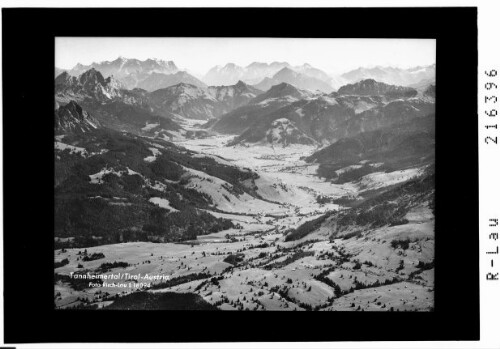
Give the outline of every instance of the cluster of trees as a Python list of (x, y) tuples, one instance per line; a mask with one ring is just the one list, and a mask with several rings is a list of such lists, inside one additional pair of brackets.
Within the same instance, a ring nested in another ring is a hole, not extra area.
[(335, 201), (335, 199), (331, 197), (322, 195), (318, 195), (316, 198), (316, 202), (320, 204), (334, 203)]
[(157, 289), (168, 288), (189, 282), (202, 279), (206, 279), (210, 277), (211, 277), (211, 275), (207, 273), (191, 273), (193, 274), (184, 275), (174, 278), (158, 283), (155, 284), (151, 286), (151, 289)]
[(308, 256), (312, 256), (314, 255), (314, 251), (297, 251), (292, 255), (286, 258), (285, 260), (277, 262), (272, 263), (265, 266), (264, 265), (264, 269), (269, 270), (282, 268), (283, 267), (294, 262), (295, 261)]
[(395, 239), (391, 241), (391, 247), (395, 249), (400, 248), (404, 250), (407, 250), (411, 241), (410, 239), (405, 239), (401, 240)]
[(324, 221), (328, 218), (328, 213), (310, 221), (308, 221), (304, 223), (297, 228), (288, 233), (285, 238), (285, 241), (292, 241), (300, 239), (315, 230), (319, 228)]
[(105, 258), (105, 255), (102, 253), (100, 252), (96, 252), (98, 253), (87, 254), (86, 252), (82, 258), (82, 261), (91, 261)]
[(343, 172), (339, 174), (335, 180), (335, 183), (340, 184), (351, 182), (358, 180), (362, 177), (375, 171), (375, 168), (371, 166), (368, 164), (364, 164), (362, 167), (348, 170)]
[(169, 213), (162, 208), (154, 208), (149, 211), (147, 223), (143, 225), (143, 230), (155, 236), (162, 236), (161, 241), (178, 241), (194, 239), (199, 235), (203, 235), (217, 232), (233, 228), (234, 224), (230, 220), (222, 218), (217, 218), (206, 212), (192, 208), (188, 208), (182, 211), (178, 212)]
[(430, 269), (434, 268), (434, 260), (430, 261), (432, 262), (427, 262), (419, 261), (418, 265), (417, 263), (417, 268), (421, 269), (422, 271), (426, 270), (430, 270)]
[(176, 163), (169, 160), (166, 155), (162, 155), (157, 157), (155, 161), (151, 163), (150, 168), (154, 175), (154, 179), (161, 179), (165, 178), (169, 180), (178, 181), (181, 177), (184, 171), (181, 166)]
[(397, 204), (390, 202), (386, 202), (373, 206), (369, 209), (356, 211), (346, 215), (339, 221), (339, 225), (349, 225), (351, 222), (357, 225), (362, 226), (370, 225), (374, 227), (380, 227), (391, 223), (398, 208)]
[(425, 262), (419, 261), (419, 262), (416, 267), (419, 268), (409, 274), (409, 279), (417, 278), (421, 278), (422, 277), (418, 276), (417, 275), (422, 273), (423, 271), (433, 269), (434, 267), (434, 260), (430, 261), (432, 262)]
[(243, 171), (236, 167), (224, 165), (209, 157), (191, 157), (193, 153), (189, 152), (184, 154), (179, 152), (167, 152), (162, 155), (167, 160), (186, 167), (192, 168), (196, 170), (201, 171), (230, 183), (233, 187), (229, 189), (236, 195), (242, 194), (246, 192), (252, 195), (256, 195), (253, 189), (249, 188), (241, 183), (250, 179), (258, 179), (258, 175), (256, 173), (249, 171)]
[(246, 250), (255, 249), (266, 248), (270, 246), (269, 243), (265, 242), (264, 243), (253, 245), (246, 248)]
[(352, 196), (343, 196), (339, 198), (337, 198), (332, 200), (333, 203), (343, 206), (351, 206), (357, 202), (358, 200), (356, 197)]
[[(209, 284), (216, 285), (214, 286), (219, 286), (219, 281), (223, 279), (225, 277), (222, 275), (218, 275), (220, 276), (215, 276), (200, 283), (195, 289), (196, 292), (204, 287), (208, 287)], [(223, 272), (227, 271), (228, 270), (224, 270)]]
[(56, 248), (67, 247), (87, 247), (101, 244), (134, 241), (151, 241), (155, 242), (176, 241), (195, 239), (198, 235), (207, 234), (233, 228), (233, 223), (227, 219), (215, 217), (203, 211), (190, 207), (178, 212), (171, 212), (145, 201), (134, 200), (131, 205), (111, 205), (103, 199), (90, 199), (78, 196), (56, 200), (55, 209), (56, 226), (55, 233), (59, 237), (72, 236), (76, 238), (69, 241), (56, 243)]
[[(194, 168), (225, 180), (234, 186), (232, 190), (241, 193), (247, 189), (241, 184), (244, 180), (256, 177), (254, 173), (223, 165), (210, 158), (193, 158), (189, 152), (184, 153), (167, 142), (163, 142), (163, 149), (153, 162), (145, 162), (144, 158), (151, 155), (150, 145), (138, 137), (107, 130), (98, 130), (81, 135), (69, 135), (67, 141), (86, 148), (88, 152), (98, 153), (88, 157), (73, 155), (56, 160), (55, 212), (55, 237), (72, 237), (66, 241), (56, 241), (55, 248), (75, 248), (130, 241), (145, 241), (162, 242), (195, 239), (198, 235), (216, 232), (235, 227), (230, 220), (215, 217), (196, 208), (207, 208), (213, 203), (209, 195), (184, 187), (187, 183), (182, 166)], [(150, 197), (158, 197), (167, 199), (171, 206), (181, 212), (171, 212), (167, 209), (160, 208), (149, 202)], [(98, 184), (91, 183), (89, 176), (97, 173), (104, 169), (113, 169), (110, 173), (104, 174)], [(164, 183), (162, 191), (151, 188), (156, 182)], [(179, 183), (165, 182), (165, 178)], [(99, 153), (101, 149), (107, 149), (107, 152)], [(128, 170), (140, 173), (136, 174)]]
[(358, 237), (362, 236), (363, 231), (361, 230), (357, 230), (350, 232), (343, 235), (342, 234), (342, 239), (345, 240), (349, 239), (353, 237), (355, 237), (360, 238)]
[(231, 264), (234, 266), (238, 265), (239, 263), (243, 262), (245, 255), (242, 253), (237, 253), (235, 254), (229, 254), (223, 261), (227, 263)]
[(346, 293), (341, 290), (340, 286), (327, 277), (330, 273), (332, 271), (336, 268), (335, 267), (331, 267), (324, 270), (319, 274), (313, 277), (315, 279), (326, 284), (334, 289), (334, 291), (335, 297), (339, 297)]
[(356, 277), (353, 282), (355, 287), (351, 288), (350, 292), (352, 292), (355, 290), (370, 288), (378, 287), (382, 286), (396, 283), (401, 281), (399, 278), (395, 277), (390, 279), (386, 279), (382, 282), (378, 280), (370, 284), (366, 284), (357, 280), (357, 278)]
[(129, 266), (129, 263), (125, 262), (116, 262), (116, 261), (112, 263), (106, 262), (107, 263), (102, 263), (97, 270), (99, 272), (103, 272), (103, 273), (115, 268), (125, 268)]
[(353, 266), (353, 270), (357, 270), (361, 269), (361, 262), (360, 264), (359, 260), (355, 260), (354, 263), (355, 265)]
[(400, 262), (398, 266), (395, 270), (396, 274), (397, 273), (402, 270), (404, 269), (404, 260), (400, 260)]
[(387, 225), (393, 225), (404, 224), (408, 222), (404, 217), (413, 206), (417, 203), (426, 200), (432, 200), (434, 196), (434, 186), (435, 180), (434, 173), (428, 173), (422, 177), (413, 179), (405, 183), (395, 187), (369, 199), (360, 204), (356, 207), (345, 212), (339, 213), (338, 227), (353, 225), (357, 225), (364, 226), (369, 225), (375, 228)]

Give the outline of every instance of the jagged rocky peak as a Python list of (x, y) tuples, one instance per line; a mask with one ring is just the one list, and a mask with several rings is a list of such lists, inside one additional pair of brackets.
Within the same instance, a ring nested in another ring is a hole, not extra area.
[(67, 75), (67, 73), (62, 74), (56, 78), (55, 82), (56, 98), (60, 102), (64, 104), (72, 100), (75, 100), (81, 102), (85, 100), (104, 101), (112, 99), (121, 96), (121, 92), (123, 88), (122, 84), (112, 76), (104, 78), (100, 71), (96, 70), (95, 68), (91, 68), (77, 77)]
[(238, 80), (238, 82), (234, 85), (236, 88), (243, 89), (248, 87), (249, 86), (242, 81), (243, 80)]
[(56, 131), (65, 133), (70, 132), (86, 132), (98, 128), (101, 124), (86, 111), (75, 101), (71, 101), (65, 105), (60, 105), (56, 102), (57, 107), (55, 111), (55, 127)]
[(123, 85), (112, 75), (106, 78), (101, 74), (101, 72), (94, 68), (91, 68), (80, 75), (78, 78), (79, 83), (85, 88), (88, 87), (94, 87), (100, 85), (109, 89), (117, 90), (123, 88)]
[(59, 106), (60, 109), (68, 111), (70, 114), (74, 116), (78, 119), (82, 120), (88, 115), (78, 103), (74, 101), (70, 101), (67, 105)]
[(55, 82), (56, 87), (59, 85), (66, 85), (71, 84), (74, 79), (66, 70), (56, 77)]
[(112, 75), (105, 79), (105, 84), (111, 87), (118, 89), (124, 88), (123, 84), (119, 81), (120, 80), (115, 79), (113, 75)]
[(71, 76), (70, 75), (67, 71), (66, 71), (61, 72), (60, 74), (56, 76), (56, 80), (61, 79), (66, 79)]
[(101, 73), (94, 68), (91, 68), (79, 76), (79, 81), (83, 86), (90, 85), (95, 85), (97, 84), (106, 85), (107, 83)]

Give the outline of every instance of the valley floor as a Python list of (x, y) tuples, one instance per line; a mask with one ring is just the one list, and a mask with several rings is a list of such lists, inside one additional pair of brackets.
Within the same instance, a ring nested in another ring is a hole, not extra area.
[[(154, 243), (138, 242), (99, 246), (87, 248), (88, 254), (102, 252), (105, 258), (84, 262), (79, 258), (84, 249), (55, 250), (55, 261), (69, 259), (69, 263), (55, 270), (60, 274), (67, 274), (78, 270), (76, 265), (83, 263), (86, 270), (95, 270), (104, 263), (126, 262), (129, 266), (111, 269), (101, 274), (128, 273), (132, 275), (141, 275), (141, 279), (125, 283), (124, 287), (95, 287), (77, 291), (67, 283), (57, 282), (55, 288), (55, 303), (57, 308), (66, 308), (81, 304), (83, 298), (102, 307), (111, 303), (115, 294), (125, 295), (136, 290), (147, 290), (140, 283), (151, 283), (144, 276), (164, 275), (170, 277), (166, 284), (149, 289), (148, 292), (188, 292), (198, 294), (206, 301), (223, 310), (272, 310), (379, 311), (427, 311), (434, 308), (434, 268), (428, 267), (434, 258), (434, 216), (426, 205), (415, 206), (406, 216), (407, 224), (370, 229), (350, 238), (329, 239), (331, 231), (323, 228), (298, 240), (286, 242), (284, 238), (287, 231), (326, 212), (345, 208), (333, 203), (320, 204), (316, 200), (318, 195), (334, 198), (359, 195), (360, 190), (378, 189), (382, 186), (401, 183), (417, 175), (421, 169), (412, 169), (390, 173), (379, 173), (365, 176), (359, 183), (333, 184), (314, 175), (318, 166), (301, 160), (318, 149), (308, 146), (273, 147), (262, 145), (225, 147), (232, 137), (218, 135), (207, 138), (177, 141), (178, 145), (242, 168), (248, 168), (258, 173), (260, 177), (256, 182), (262, 200), (250, 198), (222, 203), (218, 206), (219, 212), (207, 210), (209, 214), (230, 219), (241, 227), (199, 237), (195, 240), (182, 243)], [(194, 187), (212, 196), (217, 195), (208, 184), (190, 182)], [(392, 246), (391, 241), (410, 240), (405, 248)], [(228, 259), (229, 254), (235, 256), (235, 260)]]

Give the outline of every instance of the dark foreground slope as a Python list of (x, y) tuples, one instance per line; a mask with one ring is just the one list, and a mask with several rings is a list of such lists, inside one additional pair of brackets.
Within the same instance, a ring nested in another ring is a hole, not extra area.
[(116, 299), (112, 304), (102, 309), (105, 310), (218, 310), (216, 307), (207, 302), (199, 295), (191, 293), (178, 293), (170, 292), (162, 293), (136, 292)]

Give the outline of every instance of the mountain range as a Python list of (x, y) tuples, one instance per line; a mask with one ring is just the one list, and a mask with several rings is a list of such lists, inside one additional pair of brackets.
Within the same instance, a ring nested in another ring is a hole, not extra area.
[(203, 78), (206, 83), (212, 85), (230, 85), (236, 83), (239, 79), (249, 84), (256, 84), (260, 82), (265, 78), (271, 78), (282, 69), (287, 68), (301, 74), (329, 83), (331, 77), (326, 73), (306, 63), (300, 66), (292, 66), (286, 62), (274, 62), (270, 63), (254, 62), (245, 67), (239, 66), (233, 63), (228, 63), (224, 66), (216, 66), (210, 69)]
[(55, 114), (55, 127), (56, 133), (77, 133), (75, 132), (83, 133), (94, 130), (101, 126), (98, 120), (97, 120), (86, 111), (75, 101), (71, 101), (67, 104), (62, 106), (56, 105)]
[(419, 66), (407, 69), (391, 67), (385, 67), (379, 66), (371, 68), (360, 67), (360, 68), (347, 72), (341, 75), (341, 78), (345, 79), (346, 82), (354, 83), (366, 79), (373, 79), (379, 82), (383, 82), (388, 84), (406, 86), (410, 86), (426, 80), (430, 83), (435, 80), (436, 69), (436, 65), (433, 64), (428, 66)]
[(218, 86), (202, 88), (186, 83), (181, 83), (151, 92), (138, 88), (127, 90), (113, 75), (105, 79), (100, 72), (92, 68), (76, 77), (64, 72), (55, 78), (55, 94), (56, 102), (63, 106), (72, 102), (77, 102), (96, 117), (102, 124), (117, 130), (125, 130), (138, 133), (153, 133), (173, 138), (172, 131), (184, 132), (175, 120), (182, 118), (205, 120), (218, 117), (247, 103), (263, 92), (240, 81), (232, 86)]
[(100, 71), (105, 77), (113, 75), (116, 78), (121, 79), (130, 76), (137, 76), (146, 75), (152, 72), (166, 74), (172, 74), (178, 72), (179, 70), (173, 61), (167, 61), (155, 59), (148, 59), (143, 61), (136, 59), (130, 59), (122, 57), (119, 57), (112, 61), (95, 62), (89, 65), (78, 64), (72, 69), (68, 71), (70, 75), (77, 76), (90, 69), (93, 68)]
[(308, 64), (292, 67), (288, 62), (274, 62), (270, 64), (255, 62), (245, 67), (238, 66), (233, 63), (229, 63), (222, 67), (218, 66), (211, 68), (204, 78), (204, 81), (210, 84), (217, 85), (223, 85), (232, 84), (239, 80), (244, 81), (249, 84), (253, 84), (258, 89), (265, 91), (273, 86), (283, 82), (292, 84), (302, 89), (308, 89), (312, 91), (319, 90), (325, 92), (330, 92), (334, 89), (331, 84), (332, 78), (327, 74), (319, 69), (315, 68)]
[(236, 84), (231, 86), (211, 86), (206, 89), (201, 88), (190, 84), (182, 83), (152, 92), (150, 96), (151, 105), (157, 110), (163, 113), (171, 113), (179, 115), (186, 118), (193, 119), (206, 120), (216, 118), (230, 111), (246, 104), (263, 92), (240, 81)]
[(362, 80), (371, 79), (393, 85), (406, 86), (418, 88), (424, 84), (423, 89), (435, 81), (435, 64), (427, 66), (419, 66), (406, 69), (391, 67), (378, 66), (369, 68), (362, 67), (346, 72), (341, 75), (329, 74), (307, 63), (300, 65), (293, 66), (287, 62), (254, 62), (245, 67), (232, 63), (211, 68), (201, 79), (195, 76), (188, 71), (179, 69), (174, 62), (156, 59), (141, 60), (130, 58), (119, 57), (112, 61), (95, 62), (87, 65), (78, 63), (72, 69), (64, 70), (56, 67), (56, 76), (65, 71), (75, 77), (92, 68), (100, 71), (105, 78), (112, 76), (123, 84), (127, 89), (140, 88), (150, 91), (167, 87), (183, 82), (204, 88), (208, 86), (223, 86), (234, 85), (240, 80), (249, 85), (257, 85), (257, 89), (266, 90), (278, 83), (285, 82), (293, 84), (297, 87), (314, 91), (318, 89), (328, 93), (346, 84), (355, 83)]
[[(138, 88), (130, 90), (112, 76), (105, 78), (94, 67), (76, 77), (64, 72), (55, 78), (56, 102), (66, 104), (73, 100), (79, 103), (104, 125), (115, 129), (144, 134), (152, 134), (170, 139), (187, 134), (181, 125), (183, 118), (209, 121), (205, 128), (212, 131), (238, 135), (230, 144), (263, 143), (287, 145), (295, 143), (308, 144), (331, 144), (342, 138), (354, 136), (359, 133), (371, 131), (433, 113), (434, 107), (434, 85), (430, 85), (417, 97), (418, 91), (414, 88), (392, 85), (368, 79), (340, 87), (338, 92), (325, 93), (320, 91), (311, 92), (311, 81), (321, 81), (295, 72), (285, 66), (273, 76), (276, 83), (266, 90), (260, 90), (239, 80), (235, 85), (202, 87), (183, 82), (151, 92)], [(280, 80), (292, 80), (295, 84), (287, 83)], [(296, 85), (305, 86), (304, 90)]]
[(155, 59), (147, 59), (143, 61), (136, 59), (131, 59), (120, 57), (112, 61), (96, 62), (89, 65), (78, 64), (67, 72), (73, 76), (79, 76), (84, 72), (93, 69), (98, 70), (104, 77), (108, 77), (112, 76), (121, 82), (126, 89), (140, 88), (151, 91), (167, 87), (183, 82), (193, 84), (200, 87), (207, 87), (204, 83), (187, 72), (179, 70), (173, 61), (167, 61)]
[(248, 129), (263, 117), (291, 103), (314, 96), (311, 92), (299, 89), (287, 83), (282, 83), (272, 87), (267, 91), (250, 100), (247, 105), (235, 109), (208, 123), (206, 126), (217, 132), (233, 134), (239, 134)]
[(93, 68), (92, 68), (75, 77), (70, 75), (68, 72), (64, 72), (57, 76), (55, 80), (56, 100), (67, 103), (71, 100), (82, 101), (86, 100), (91, 101), (98, 101), (100, 102), (121, 96), (121, 90), (125, 87), (112, 76), (105, 78), (103, 76), (100, 72)]
[(370, 96), (385, 96), (389, 98), (394, 98), (415, 97), (418, 92), (414, 89), (409, 87), (399, 86), (390, 85), (385, 83), (375, 81), (374, 79), (367, 79), (355, 83), (346, 85), (341, 87), (338, 91), (338, 95), (347, 95)]
[[(334, 143), (342, 138), (351, 137), (364, 132), (372, 131), (426, 116), (434, 112), (434, 102), (431, 91), (424, 97), (416, 97), (417, 91), (411, 88), (389, 85), (371, 80), (365, 80), (358, 83), (341, 87), (339, 93), (323, 94), (313, 94), (285, 83), (273, 87), (244, 106), (222, 116), (218, 120), (206, 126), (213, 131), (238, 135), (231, 144), (263, 143), (288, 145), (292, 143), (323, 144)], [(286, 133), (275, 131), (276, 127), (281, 128), (286, 124), (288, 130), (294, 129), (294, 133), (288, 137)], [(267, 137), (271, 134), (281, 134), (282, 137)], [(296, 140), (299, 133), (301, 141)], [(281, 119), (279, 123), (274, 122)], [(284, 119), (288, 120), (285, 124)]]

